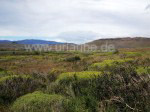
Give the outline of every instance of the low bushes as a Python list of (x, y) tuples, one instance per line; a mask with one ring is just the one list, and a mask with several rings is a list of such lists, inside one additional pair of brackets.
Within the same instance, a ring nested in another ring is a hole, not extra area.
[(9, 102), (13, 101), (20, 96), (21, 96), (28, 93), (35, 91), (36, 89), (41, 87), (42, 85), (42, 84), (38, 82), (38, 81), (31, 78), (32, 77), (24, 76), (8, 76), (0, 78), (0, 98), (1, 102), (7, 103), (11, 103)]
[(65, 59), (65, 61), (72, 62), (80, 61), (82, 59), (78, 56), (73, 56), (75, 57), (70, 57)]
[(91, 97), (87, 96), (89, 97), (80, 96), (82, 97), (70, 98), (72, 99), (68, 100), (68, 102), (65, 102), (65, 109), (66, 111), (64, 112), (97, 112), (97, 101)]
[(59, 95), (53, 95), (45, 94), (41, 92), (33, 92), (35, 93), (31, 93), (21, 97), (16, 100), (13, 105), (11, 109), (12, 110), (15, 112), (64, 112), (63, 103), (65, 99), (65, 98)]
[(138, 52), (125, 52), (124, 55), (125, 53), (126, 57), (131, 58), (138, 57), (142, 56), (142, 53)]
[(64, 73), (60, 74), (57, 80), (57, 82), (58, 82), (71, 79), (72, 78), (74, 78), (83, 79), (83, 80), (95, 78), (97, 76), (101, 75), (101, 72), (89, 71), (85, 71), (83, 72), (72, 72)]
[(17, 99), (13, 104), (11, 108), (12, 111), (15, 112), (96, 112), (97, 102), (94, 101), (96, 100), (91, 100), (91, 98), (89, 97), (80, 97), (72, 98), (68, 99), (59, 95), (53, 94), (53, 95), (41, 93), (43, 92), (38, 92), (31, 93), (23, 96)]
[(5, 69), (0, 68), (0, 78), (5, 77), (3, 76), (7, 76), (13, 74), (11, 71), (3, 70)]
[(97, 98), (99, 99), (101, 103), (103, 102), (107, 102), (107, 106), (106, 104), (104, 108), (107, 109), (109, 103), (111, 102), (111, 104), (113, 107), (117, 107), (117, 110), (123, 112), (138, 112), (136, 111), (149, 112), (150, 110), (150, 99), (149, 101), (150, 93), (150, 88), (149, 90), (150, 84), (150, 80), (148, 74), (143, 78), (139, 75), (136, 73), (136, 69), (130, 65), (119, 65), (121, 66), (117, 66), (111, 73), (111, 75), (104, 75), (104, 77), (103, 78), (99, 78), (97, 84), (95, 85), (97, 85), (95, 89)]
[[(81, 97), (85, 99), (83, 100), (85, 103), (86, 105), (88, 102), (88, 105), (90, 104), (91, 106), (90, 102), (94, 102), (96, 101), (93, 96), (92, 96), (95, 91), (93, 90), (95, 87), (96, 86), (94, 82), (98, 79), (97, 78), (102, 76), (101, 72), (86, 71), (82, 72), (76, 72), (64, 73), (60, 75), (56, 81), (57, 84), (53, 86), (57, 87), (57, 91), (56, 89), (53, 89), (57, 94), (61, 94), (67, 96), (71, 98), (76, 98)], [(91, 109), (97, 108), (95, 107), (90, 107)], [(88, 106), (86, 106), (87, 109), (88, 107)], [(78, 103), (80, 103), (79, 101)]]
[[(79, 75), (75, 75), (72, 73), (67, 75), (67, 73), (61, 76), (58, 82), (59, 87), (63, 87), (61, 89), (65, 90), (66, 94), (63, 93), (63, 95), (69, 96), (76, 99), (71, 105), (75, 105), (70, 109), (74, 110), (76, 106), (76, 105), (80, 105), (82, 107), (78, 107), (82, 110), (92, 112), (97, 112), (101, 111), (108, 112), (114, 112), (118, 111), (125, 112), (131, 112), (138, 111), (149, 112), (150, 110), (150, 99), (149, 101), (150, 95), (150, 91), (149, 86), (150, 88), (150, 82), (149, 75), (142, 77), (142, 75), (138, 75), (136, 71), (136, 68), (129, 64), (124, 64), (116, 66), (113, 70), (112, 70), (110, 74), (97, 75), (95, 78), (81, 78), (77, 76)], [(62, 90), (57, 93), (61, 94)], [(79, 97), (80, 101), (77, 100)]]
[(90, 69), (95, 70), (99, 70), (106, 71), (110, 70), (119, 65), (126, 63), (132, 62), (134, 60), (132, 59), (120, 59), (116, 60), (106, 60), (100, 63), (95, 63), (92, 65), (91, 65)]

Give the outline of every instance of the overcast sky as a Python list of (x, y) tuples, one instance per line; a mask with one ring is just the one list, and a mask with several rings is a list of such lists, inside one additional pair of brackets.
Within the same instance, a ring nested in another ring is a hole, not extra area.
[(119, 37), (134, 36), (143, 36), (150, 37), (150, 0), (0, 0), (0, 39), (6, 39), (17, 40), (30, 38), (39, 39), (51, 40), (56, 41), (61, 41), (78, 43), (82, 43), (101, 38)]

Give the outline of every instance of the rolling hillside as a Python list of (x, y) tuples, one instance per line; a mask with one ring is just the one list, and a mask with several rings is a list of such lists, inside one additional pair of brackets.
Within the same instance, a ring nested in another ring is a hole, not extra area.
[(129, 38), (131, 37), (126, 37), (124, 38), (114, 38), (102, 39), (96, 40), (88, 43), (86, 44), (92, 45), (96, 45), (100, 47), (101, 45), (108, 44), (114, 44), (116, 48), (139, 48), (150, 47), (150, 38), (141, 37)]

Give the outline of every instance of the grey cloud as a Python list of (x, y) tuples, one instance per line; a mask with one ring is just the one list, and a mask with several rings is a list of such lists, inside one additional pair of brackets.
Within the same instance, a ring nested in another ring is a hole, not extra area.
[(145, 10), (146, 10), (150, 9), (150, 4), (146, 6)]
[(61, 33), (57, 36), (54, 38), (59, 38), (57, 39), (61, 38), (65, 41), (68, 42), (66, 41), (73, 43), (82, 43), (87, 42), (92, 40), (97, 39), (101, 37), (101, 35), (100, 35), (97, 33), (96, 33), (89, 31), (77, 31), (73, 32), (65, 32)]

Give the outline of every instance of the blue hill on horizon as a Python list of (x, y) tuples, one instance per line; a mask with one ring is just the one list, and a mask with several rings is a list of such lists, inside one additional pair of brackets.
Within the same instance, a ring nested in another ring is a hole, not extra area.
[(12, 43), (21, 44), (66, 44), (62, 42), (48, 41), (44, 40), (32, 39), (27, 39), (25, 40), (12, 41), (8, 40), (0, 40), (0, 44)]

